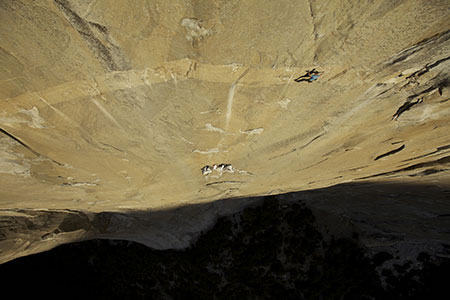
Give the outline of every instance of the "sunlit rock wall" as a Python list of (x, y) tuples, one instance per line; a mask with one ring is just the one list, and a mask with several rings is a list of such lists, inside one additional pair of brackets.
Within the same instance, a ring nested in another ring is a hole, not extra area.
[[(325, 187), (339, 183), (370, 180), (423, 181), (442, 186), (449, 184), (450, 139), (449, 120), (450, 6), (448, 1), (214, 1), (101, 1), (64, 0), (18, 1), (0, 1), (0, 207), (4, 216), (18, 213), (16, 209), (65, 210), (91, 212), (157, 209), (207, 202), (232, 197), (272, 194)], [(323, 73), (312, 83), (294, 81), (312, 67)], [(232, 172), (217, 170), (204, 176), (201, 171), (202, 166), (220, 164), (232, 164)], [(27, 234), (14, 242), (24, 246)]]

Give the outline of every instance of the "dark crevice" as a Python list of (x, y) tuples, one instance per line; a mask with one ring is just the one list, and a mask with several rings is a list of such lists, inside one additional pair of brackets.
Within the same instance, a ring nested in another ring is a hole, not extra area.
[(22, 141), (18, 138), (11, 134), (5, 130), (1, 128), (0, 127), (0, 132), (1, 132), (12, 139), (17, 142), (35, 155), (39, 157), (44, 157), (61, 166), (64, 165), (44, 155), (42, 155), (36, 151), (34, 150), (28, 145)]
[(398, 119), (403, 113), (407, 111), (412, 107), (417, 104), (421, 103), (424, 100), (421, 98), (413, 102), (412, 102), (408, 100), (401, 106), (398, 109), (392, 117), (392, 120), (398, 120)]
[(416, 45), (412, 47), (413, 48), (408, 49), (403, 52), (396, 58), (391, 62), (390, 61), (389, 65), (393, 65), (399, 62), (403, 61), (407, 58), (420, 50), (419, 45), (419, 44)]
[(120, 152), (125, 153), (126, 153), (126, 152), (112, 145), (106, 143), (100, 142), (102, 145), (112, 148)]
[(217, 184), (232, 183), (245, 183), (242, 181), (217, 181), (219, 182), (215, 182), (207, 183), (206, 186), (217, 185)]
[(446, 156), (444, 157), (439, 159), (435, 161), (421, 163), (402, 169), (405, 171), (414, 170), (414, 169), (426, 167), (438, 165), (450, 163), (450, 156)]
[(0, 127), (0, 132), (1, 132), (12, 139), (17, 142), (24, 147), (37, 156), (42, 156), (39, 153), (34, 150), (33, 149), (18, 138), (11, 134), (5, 130), (1, 128)]
[(439, 151), (435, 151), (422, 155), (411, 158), (410, 159), (402, 160), (402, 162), (405, 162), (417, 159), (422, 158), (429, 156), (438, 152)]
[(450, 145), (447, 145), (439, 147), (437, 149), (438, 152), (441, 151), (445, 150), (450, 149)]
[(409, 101), (413, 100), (413, 99), (423, 95), (424, 94), (428, 93), (436, 89), (442, 89), (446, 87), (450, 86), (449, 79), (447, 78), (445, 78), (423, 90), (422, 91), (409, 96), (408, 95), (407, 101)]
[(310, 140), (309, 142), (302, 146), (294, 149), (294, 151), (300, 150), (308, 146), (316, 140), (323, 136), (324, 135), (326, 134), (324, 133), (323, 133), (319, 135)]
[(329, 159), (327, 158), (324, 159), (314, 164), (307, 167), (296, 170), (296, 172), (308, 169), (317, 165), (318, 165), (323, 162)]
[[(450, 86), (449, 78), (446, 74), (441, 76), (441, 72), (439, 74), (428, 81), (427, 83), (432, 83), (428, 87), (407, 97), (406, 101), (397, 111), (392, 118), (397, 120), (401, 113), (409, 109), (416, 104), (421, 103), (423, 99), (423, 95), (431, 92), (435, 90), (438, 90), (440, 96), (442, 96), (444, 88)], [(450, 56), (439, 60), (431, 64), (427, 64), (421, 69), (413, 73), (406, 78), (407, 82), (401, 89), (409, 84), (414, 83), (419, 84), (417, 78), (428, 72), (433, 68), (446, 61), (450, 59)], [(412, 101), (417, 98), (416, 102), (412, 102)]]
[(446, 61), (450, 59), (450, 56), (443, 58), (439, 60), (432, 64), (428, 65), (428, 68), (431, 69)]
[(409, 177), (424, 176), (430, 175), (442, 172), (448, 170), (446, 169), (438, 169), (430, 168), (415, 174), (409, 175)]
[(97, 183), (87, 182), (64, 182), (60, 185), (63, 186), (81, 186), (86, 185), (91, 186), (95, 186), (99, 185)]
[(270, 160), (281, 157), (286, 155), (297, 151), (302, 149), (306, 147), (312, 143), (316, 140), (326, 134), (324, 133), (321, 134), (315, 137), (305, 144), (299, 147), (295, 148), (288, 152), (286, 152), (282, 154), (275, 156), (274, 156), (268, 159)]
[(447, 164), (450, 163), (450, 156), (446, 156), (437, 160), (421, 163), (417, 164), (404, 168), (392, 171), (380, 173), (368, 176), (357, 178), (354, 180), (361, 180), (379, 177), (382, 176), (387, 176), (396, 174), (402, 172), (409, 171), (420, 168), (430, 167), (439, 165), (443, 164)]
[(381, 92), (374, 97), (376, 98), (388, 92), (389, 91), (391, 91), (390, 87), (389, 89), (387, 89)]
[(440, 152), (444, 150), (450, 149), (450, 145), (446, 145), (444, 146), (438, 147), (435, 151), (422, 155), (411, 158), (410, 159), (402, 160), (402, 162), (405, 162), (417, 159), (426, 157)]
[(405, 145), (403, 145), (398, 148), (383, 154), (378, 156), (374, 159), (375, 161), (384, 157), (386, 157), (394, 154), (399, 152), (405, 148)]

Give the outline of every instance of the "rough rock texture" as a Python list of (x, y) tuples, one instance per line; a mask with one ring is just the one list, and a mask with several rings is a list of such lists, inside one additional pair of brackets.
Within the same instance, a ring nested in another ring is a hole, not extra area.
[[(250, 0), (246, 1), (84, 0), (0, 1), (0, 169), (1, 261), (43, 250), (67, 241), (95, 237), (101, 230), (105, 217), (115, 220), (117, 235), (128, 230), (126, 238), (135, 240), (143, 237), (132, 233), (124, 213), (198, 204), (226, 198), (273, 194), (319, 188), (347, 182), (385, 181), (422, 182), (436, 186), (443, 196), (450, 181), (450, 91), (449, 87), (450, 41), (450, 3), (444, 0), (376, 1)], [(161, 226), (161, 243), (170, 247), (182, 247), (189, 243), (190, 237), (173, 236)], [(214, 172), (205, 177), (200, 170), (204, 165), (232, 164), (234, 172)], [(324, 73), (313, 83), (293, 81), (312, 67)], [(67, 217), (77, 225), (70, 230), (58, 229)], [(212, 220), (191, 227), (194, 232), (211, 225)], [(370, 216), (376, 207), (361, 205), (363, 211)], [(221, 204), (208, 220), (224, 210), (227, 204)], [(443, 214), (448, 214), (448, 204), (444, 204)], [(173, 218), (187, 218), (176, 213)]]

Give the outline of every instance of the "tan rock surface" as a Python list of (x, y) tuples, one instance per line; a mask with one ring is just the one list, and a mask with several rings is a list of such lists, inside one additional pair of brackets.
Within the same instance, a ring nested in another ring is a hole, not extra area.
[[(325, 187), (341, 183), (365, 180), (426, 181), (442, 187), (450, 185), (450, 103), (449, 99), (450, 23), (448, 1), (261, 1), (164, 1), (62, 0), (18, 1), (0, 2), (0, 210), (6, 221), (20, 209), (37, 210), (98, 212), (158, 209), (235, 197), (272, 194)], [(2, 251), (14, 249), (8, 259), (20, 254), (27, 238), (6, 236), (0, 243)], [(312, 84), (293, 81), (311, 67), (323, 71), (323, 75)], [(236, 171), (201, 175), (201, 167), (228, 162)], [(392, 116), (407, 102), (412, 106), (396, 119)], [(90, 237), (89, 228), (82, 231)], [(76, 239), (79, 235), (58, 242)]]

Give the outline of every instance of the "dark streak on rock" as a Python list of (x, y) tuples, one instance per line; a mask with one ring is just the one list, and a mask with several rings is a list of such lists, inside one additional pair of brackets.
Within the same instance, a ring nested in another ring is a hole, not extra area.
[(22, 141), (17, 137), (16, 137), (5, 130), (1, 128), (0, 127), (0, 132), (1, 132), (12, 139), (17, 142), (24, 147), (30, 151), (37, 156), (42, 156), (39, 153), (34, 150), (29, 146)]
[(104, 34), (109, 34), (108, 28), (107, 27), (97, 23), (93, 22), (89, 22), (89, 24), (93, 26), (103, 33)]
[(422, 155), (411, 158), (410, 159), (402, 160), (402, 162), (405, 162), (417, 159), (422, 158), (435, 154), (444, 150), (450, 149), (450, 145), (446, 145), (444, 146), (438, 147), (435, 151)]
[(360, 169), (366, 168), (369, 166), (367, 165), (359, 167), (349, 169), (348, 171), (356, 171)]
[(417, 164), (404, 168), (392, 171), (380, 173), (368, 176), (357, 178), (354, 180), (361, 180), (378, 177), (383, 176), (387, 176), (396, 174), (401, 172), (410, 171), (415, 169), (429, 167), (443, 164), (447, 164), (450, 163), (450, 156), (446, 156), (437, 160), (421, 163)]
[(219, 181), (217, 182), (213, 182), (206, 184), (206, 186), (217, 185), (215, 184), (231, 183), (245, 183), (242, 181)]
[(437, 40), (440, 44), (444, 42), (450, 38), (450, 30), (446, 31), (442, 32), (435, 35), (431, 37), (425, 39), (419, 42), (411, 47), (406, 49), (402, 51), (394, 58), (387, 64), (389, 65), (393, 65), (397, 63), (402, 62), (415, 53), (419, 51), (425, 46)]
[(391, 91), (391, 89), (387, 89), (383, 91), (376, 95), (375, 98), (380, 96), (388, 92), (389, 91)]
[(405, 162), (417, 159), (426, 157), (433, 154), (437, 153), (439, 151), (435, 151), (422, 155), (411, 158), (410, 159), (402, 160), (402, 162)]
[(102, 144), (108, 147), (110, 147), (120, 152), (125, 153), (126, 153), (126, 152), (112, 145), (102, 142), (99, 142)]
[(443, 146), (439, 147), (438, 146), (437, 151), (441, 151), (445, 150), (450, 149), (450, 145), (447, 145)]
[(409, 100), (408, 100), (401, 106), (400, 106), (392, 117), (392, 120), (398, 120), (398, 119), (403, 113), (407, 111), (412, 107), (417, 104), (421, 103), (424, 100), (422, 98), (418, 99), (416, 100), (418, 101), (412, 102)]
[(403, 145), (398, 148), (383, 154), (378, 156), (374, 159), (375, 161), (384, 157), (392, 155), (399, 152), (405, 148), (405, 145)]
[(381, 143), (383, 144), (384, 143), (389, 141), (393, 139), (393, 137), (392, 137), (390, 138), (389, 138), (380, 142)]
[[(126, 68), (120, 66), (114, 57), (115, 55), (117, 57), (110, 48), (104, 45), (98, 37), (94, 33), (89, 26), (92, 26), (97, 29), (100, 33), (104, 35), (107, 40), (108, 33), (109, 33), (107, 28), (99, 24), (93, 22), (89, 22), (83, 19), (75, 12), (70, 8), (70, 5), (67, 0), (53, 0), (57, 6), (64, 14), (66, 18), (70, 23), (77, 31), (80, 35), (86, 41), (96, 57), (103, 65), (106, 69), (110, 71), (125, 70)], [(115, 48), (114, 51), (119, 48), (111, 43), (109, 43), (109, 47)]]
[(282, 154), (274, 156), (268, 159), (270, 160), (281, 157), (294, 152), (302, 149), (306, 147), (319, 138), (324, 135), (326, 134), (324, 133), (321, 134), (315, 137), (311, 140), (305, 144), (299, 147), (297, 147), (288, 152), (286, 152)]
[(78, 186), (83, 185), (94, 186), (98, 186), (98, 184), (97, 183), (85, 182), (64, 182), (60, 185), (63, 186)]
[(444, 78), (444, 79), (438, 81), (437, 83), (433, 84), (429, 87), (419, 92), (412, 95), (408, 96), (407, 101), (409, 101), (413, 100), (413, 99), (423, 95), (424, 94), (428, 93), (436, 89), (441, 89), (450, 86), (450, 83), (448, 78)]
[[(312, 19), (313, 28), (314, 40), (317, 40), (318, 38), (317, 27), (315, 19), (316, 19), (313, 9), (312, 4), (312, 0), (309, 0), (309, 9), (310, 15)], [(317, 54), (315, 54), (314, 60), (315, 62), (317, 58)]]
[(428, 63), (425, 67), (426, 71), (424, 70), (423, 71), (418, 73), (417, 76), (421, 76), (423, 74), (427, 72), (431, 69), (434, 68), (440, 64), (450, 59), (450, 56), (440, 59), (433, 63), (429, 64)]
[(415, 174), (409, 175), (409, 177), (424, 176), (425, 176), (441, 172), (448, 170), (446, 169), (439, 169), (429, 168), (431, 169), (427, 169)]
[(82, 37), (89, 43), (95, 54), (97, 58), (101, 59), (102, 63), (106, 66), (107, 66), (109, 70), (113, 71), (115, 70), (119, 70), (119, 69), (115, 63), (109, 50), (105, 45), (103, 45), (101, 41), (90, 34), (89, 33), (79, 32)]
[(307, 167), (296, 170), (296, 172), (308, 169), (320, 164), (325, 161), (328, 160), (328, 157), (314, 164)]
[(42, 155), (33, 149), (28, 145), (21, 140), (20, 138), (16, 137), (5, 130), (1, 128), (0, 127), (0, 132), (1, 132), (12, 139), (17, 142), (35, 155), (39, 157), (44, 157), (61, 166), (64, 165), (44, 155)]

